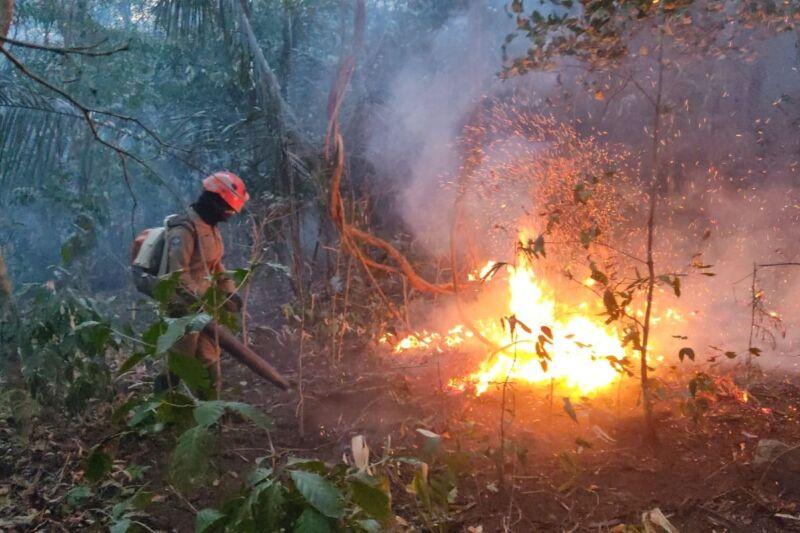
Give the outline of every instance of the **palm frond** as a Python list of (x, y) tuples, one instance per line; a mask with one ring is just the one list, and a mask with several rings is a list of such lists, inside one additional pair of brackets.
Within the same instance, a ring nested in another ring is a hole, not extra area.
[(221, 30), (230, 27), (233, 21), (231, 12), (234, 2), (227, 0), (159, 0), (153, 9), (156, 25), (164, 30), (170, 36), (184, 38), (195, 38), (204, 39), (216, 34)]
[(0, 79), (0, 129), (3, 133), (0, 137), (0, 197), (22, 184), (29, 185), (36, 183), (38, 177), (58, 166), (69, 143), (69, 137), (66, 132), (74, 131), (74, 124), (84, 118), (76, 114), (68, 105), (58, 99), (45, 96), (13, 81)]

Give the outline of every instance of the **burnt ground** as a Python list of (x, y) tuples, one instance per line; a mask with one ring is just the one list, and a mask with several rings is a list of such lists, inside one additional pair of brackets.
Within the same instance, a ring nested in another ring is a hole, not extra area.
[[(165, 481), (166, 455), (173, 437), (167, 434), (148, 439), (122, 438), (114, 448), (116, 458), (114, 479), (96, 488), (98, 495), (126, 481), (125, 466), (135, 463), (146, 467), (147, 489), (157, 494), (145, 520), (152, 530), (192, 531), (195, 509), (218, 505), (238, 488), (257, 457), (269, 456), (277, 464), (289, 456), (341, 461), (353, 435), (364, 434), (374, 457), (383, 454), (391, 437), (391, 454), (417, 454), (425, 440), (416, 430), (424, 428), (443, 436), (442, 457), (459, 457), (457, 495), (448, 512), (448, 531), (636, 531), (626, 526), (642, 526), (642, 513), (657, 507), (679, 531), (800, 531), (800, 457), (792, 447), (800, 444), (800, 379), (762, 373), (751, 377), (746, 402), (732, 377), (718, 375), (715, 393), (704, 393), (699, 411), (687, 411), (685, 379), (677, 377), (661, 388), (656, 414), (660, 441), (655, 447), (643, 443), (636, 387), (629, 384), (592, 399), (571, 398), (577, 421), (566, 414), (558, 387), (551, 403), (548, 389), (510, 387), (506, 392), (505, 442), (500, 480), (500, 416), (503, 392), (492, 389), (480, 397), (439, 387), (447, 362), (358, 356), (333, 365), (323, 356), (309, 356), (306, 361), (305, 435), (299, 436), (296, 394), (278, 392), (229, 359), (224, 363), (225, 398), (253, 403), (274, 416), (277, 427), (268, 434), (240, 420), (225, 422), (208, 486), (184, 496)], [(41, 413), (24, 441), (6, 422), (0, 424), (0, 529), (8, 531), (101, 529), (102, 513), (91, 507), (67, 506), (65, 492), (82, 478), (82, 461), (91, 445), (117, 430), (106, 423), (109, 408), (99, 406), (76, 423), (62, 424)], [(392, 475), (393, 511), (421, 531), (416, 504), (405, 488), (410, 479)], [(276, 367), (293, 376), (294, 353), (271, 341), (272, 334), (263, 333), (257, 344), (262, 352), (276, 354)], [(759, 444), (771, 438), (788, 444), (759, 465), (755, 461)]]

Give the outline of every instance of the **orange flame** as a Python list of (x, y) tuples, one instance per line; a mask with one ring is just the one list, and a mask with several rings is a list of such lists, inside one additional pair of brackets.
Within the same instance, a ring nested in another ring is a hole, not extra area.
[[(601, 390), (617, 380), (621, 369), (617, 363), (632, 355), (622, 344), (619, 333), (614, 326), (606, 324), (600, 308), (594, 308), (586, 302), (571, 306), (559, 303), (556, 293), (542, 279), (538, 278), (526, 254), (520, 252), (515, 266), (504, 265), (508, 275), (503, 315), (514, 318), (517, 322), (512, 332), (496, 320), (480, 320), (474, 323), (479, 333), (499, 348), (481, 363), (477, 370), (464, 377), (451, 379), (449, 385), (456, 390), (466, 390), (470, 384), (479, 396), (492, 386), (506, 381), (534, 384), (545, 384), (553, 380), (561, 387), (580, 394), (589, 394)], [(453, 348), (474, 339), (474, 333), (462, 325), (458, 325), (443, 334), (421, 331), (402, 339), (392, 346), (395, 353), (418, 350), (436, 350), (440, 352), (446, 347)], [(653, 313), (651, 319), (654, 324), (662, 320), (682, 322), (685, 317), (677, 311), (668, 307), (660, 317)], [(494, 261), (489, 261), (484, 267), (472, 273), (469, 279), (476, 280), (483, 279), (490, 271), (494, 276), (498, 270)], [(655, 361), (662, 361), (665, 357), (654, 352), (655, 347), (651, 346)], [(596, 282), (590, 278), (582, 282), (590, 288)], [(380, 342), (391, 343), (389, 336), (383, 336)]]
[[(482, 363), (478, 371), (472, 374), (468, 379), (474, 381), (477, 394), (485, 392), (491, 384), (507, 380), (534, 383), (548, 382), (553, 379), (574, 390), (584, 393), (588, 393), (610, 384), (618, 375), (605, 356), (621, 358), (626, 355), (614, 329), (605, 327), (599, 319), (558, 309), (553, 292), (537, 279), (532, 268), (524, 254), (519, 254), (517, 267), (508, 267), (509, 314), (524, 324), (530, 331), (517, 326), (513, 333), (496, 325), (480, 327), (481, 333), (498, 345), (506, 348)], [(537, 353), (536, 346), (542, 334), (542, 327), (549, 328), (553, 337), (542, 345), (551, 358), (543, 364), (542, 359)]]

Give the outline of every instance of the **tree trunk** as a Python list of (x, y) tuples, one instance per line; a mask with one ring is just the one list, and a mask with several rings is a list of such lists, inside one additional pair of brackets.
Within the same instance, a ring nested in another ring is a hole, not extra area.
[(645, 423), (645, 439), (651, 444), (657, 444), (657, 436), (653, 419), (653, 409), (648, 378), (648, 369), (647, 360), (654, 287), (656, 278), (653, 254), (655, 230), (655, 215), (660, 183), (660, 136), (663, 87), (663, 73), (664, 67), (663, 56), (664, 26), (665, 22), (662, 14), (659, 43), (657, 93), (654, 109), (651, 156), (651, 182), (647, 224), (647, 242), (646, 259), (648, 270), (648, 278), (646, 304), (641, 349), (641, 382)]
[[(4, 37), (7, 35), (13, 16), (14, 0), (0, 0), (0, 37)], [(0, 47), (2, 47), (4, 43), (0, 43)]]
[(4, 309), (6, 305), (12, 303), (12, 285), (2, 253), (0, 250), (0, 310)]
[(13, 296), (13, 287), (1, 249), (0, 251), (0, 362), (3, 366), (3, 374), (7, 384), (13, 387), (23, 387), (23, 379), (20, 361), (17, 353), (15, 336), (17, 335), (17, 312)]
[(283, 40), (281, 48), (278, 67), (279, 71), (281, 95), (285, 101), (288, 101), (288, 89), (289, 77), (291, 73), (291, 58), (294, 45), (293, 25), (294, 23), (294, 10), (293, 3), (286, 0), (284, 2), (284, 18), (282, 32), (282, 38)]
[(239, 21), (247, 42), (248, 49), (253, 58), (253, 63), (258, 77), (257, 90), (262, 103), (275, 112), (275, 120), (278, 128), (286, 133), (294, 144), (303, 152), (307, 152), (312, 145), (296, 127), (297, 122), (293, 111), (281, 94), (281, 87), (277, 77), (266, 58), (249, 21), (247, 11), (246, 0), (240, 0)]

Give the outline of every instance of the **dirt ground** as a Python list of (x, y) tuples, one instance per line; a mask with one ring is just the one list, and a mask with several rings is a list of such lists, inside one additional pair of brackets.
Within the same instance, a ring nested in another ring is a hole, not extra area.
[[(706, 410), (694, 418), (685, 412), (686, 388), (679, 378), (663, 392), (657, 410), (660, 443), (653, 447), (643, 444), (640, 411), (635, 384), (615, 388), (595, 398), (571, 398), (577, 422), (567, 414), (557, 386), (550, 400), (550, 390), (511, 386), (506, 392), (503, 454), (499, 454), (502, 390), (490, 390), (480, 397), (439, 386), (449, 371), (447, 359), (365, 358), (361, 355), (334, 365), (321, 356), (305, 361), (304, 436), (299, 435), (296, 394), (278, 392), (229, 359), (224, 362), (225, 398), (248, 402), (272, 414), (277, 426), (269, 435), (235, 419), (225, 423), (215, 465), (215, 478), (209, 486), (186, 498), (164, 482), (165, 454), (153, 453), (167, 436), (145, 443), (135, 439), (122, 442), (116, 451), (118, 460), (149, 465), (150, 490), (159, 495), (149, 510), (153, 530), (192, 531), (195, 509), (216, 505), (239, 485), (257, 457), (272, 456), (276, 461), (289, 456), (341, 461), (353, 435), (364, 435), (375, 457), (391, 446), (392, 454), (417, 450), (423, 443), (417, 429), (424, 428), (443, 436), (443, 454), (459, 454), (467, 463), (459, 471), (457, 495), (450, 511), (449, 531), (629, 531), (625, 525), (642, 526), (642, 513), (658, 507), (678, 531), (800, 531), (800, 457), (795, 448), (800, 442), (800, 379), (771, 374), (751, 376), (746, 400), (731, 378), (720, 378), (717, 392), (704, 399)], [(97, 529), (98, 521), (89, 511), (69, 513), (64, 507), (64, 492), (80, 475), (80, 457), (110, 429), (98, 425), (108, 414), (99, 409), (70, 428), (43, 418), (33, 428), (26, 446), (21, 446), (8, 421), (0, 422), (0, 529), (9, 531)], [(262, 333), (256, 344), (263, 353), (274, 353), (276, 366), (290, 376), (294, 375), (294, 356)], [(403, 479), (392, 480), (393, 511), (411, 522), (415, 503), (406, 493)], [(755, 460), (766, 438), (788, 444), (759, 465)]]

